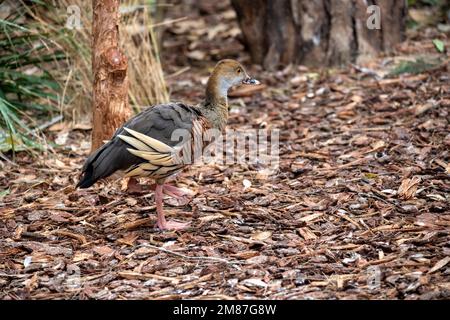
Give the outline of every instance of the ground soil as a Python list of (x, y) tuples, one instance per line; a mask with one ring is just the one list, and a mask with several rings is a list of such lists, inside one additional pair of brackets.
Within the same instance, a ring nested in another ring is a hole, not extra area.
[[(219, 58), (238, 58), (264, 85), (255, 90), (234, 90), (230, 99), (229, 128), (280, 129), (280, 165), (274, 172), (260, 164), (245, 164), (192, 166), (175, 179), (174, 184), (192, 189), (196, 194), (188, 204), (180, 205), (167, 198), (165, 206), (169, 217), (192, 223), (189, 229), (177, 232), (161, 231), (154, 228), (156, 219), (153, 194), (133, 195), (123, 190), (123, 182), (116, 178), (100, 182), (90, 189), (75, 190), (81, 167), (89, 151), (90, 131), (85, 127), (54, 126), (47, 131), (48, 141), (62, 144), (41, 156), (17, 153), (13, 162), (2, 162), (0, 185), (3, 191), (0, 206), (0, 299), (173, 299), (177, 298), (212, 299), (448, 299), (450, 295), (450, 114), (448, 55), (438, 54), (430, 40), (440, 35), (432, 28), (425, 32), (409, 34), (408, 39), (391, 54), (377, 58), (365, 66), (349, 65), (342, 69), (324, 70), (292, 66), (270, 73), (250, 64), (230, 8), (226, 5), (210, 8), (207, 1), (202, 8), (166, 30), (163, 58), (172, 98), (195, 104), (201, 99), (207, 74)], [(388, 75), (399, 60), (418, 56), (441, 59), (435, 67), (417, 74)], [(173, 19), (181, 16), (180, 11), (173, 11)]]

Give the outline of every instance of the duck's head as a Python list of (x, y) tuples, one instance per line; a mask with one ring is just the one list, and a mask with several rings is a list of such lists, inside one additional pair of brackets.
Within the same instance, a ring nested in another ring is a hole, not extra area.
[(211, 92), (212, 91), (216, 92), (215, 93), (226, 97), (228, 91), (231, 87), (243, 84), (250, 85), (256, 85), (260, 83), (259, 81), (250, 77), (247, 73), (242, 65), (238, 61), (230, 59), (225, 59), (218, 62), (213, 71), (208, 81), (207, 90)]

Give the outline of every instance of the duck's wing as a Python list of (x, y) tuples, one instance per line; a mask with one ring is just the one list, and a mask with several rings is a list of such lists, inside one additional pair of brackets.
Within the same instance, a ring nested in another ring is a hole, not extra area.
[(130, 119), (120, 128), (116, 132), (110, 141), (94, 152), (86, 161), (82, 170), (83, 172), (78, 187), (88, 187), (100, 179), (108, 176), (118, 170), (127, 170), (128, 175), (146, 175), (161, 179), (179, 171), (184, 165), (176, 155), (182, 144), (191, 138), (191, 134), (199, 125), (203, 127), (208, 124), (199, 111), (194, 107), (179, 103), (170, 103), (155, 106), (147, 109)]

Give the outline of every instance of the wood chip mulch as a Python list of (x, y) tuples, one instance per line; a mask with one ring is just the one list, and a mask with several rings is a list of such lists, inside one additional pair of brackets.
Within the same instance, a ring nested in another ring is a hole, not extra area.
[[(450, 84), (448, 60), (440, 67), (422, 74), (375, 78), (373, 74), (355, 66), (341, 71), (319, 72), (301, 67), (292, 67), (276, 72), (251, 71), (265, 86), (259, 92), (233, 94), (229, 128), (264, 128), (280, 130), (280, 167), (273, 172), (261, 165), (218, 165), (194, 166), (180, 175), (174, 183), (194, 190), (196, 195), (188, 204), (180, 205), (168, 199), (165, 206), (169, 217), (191, 222), (191, 228), (180, 232), (161, 232), (154, 228), (156, 217), (152, 193), (138, 196), (122, 191), (120, 180), (111, 179), (86, 190), (74, 190), (82, 163), (89, 151), (89, 131), (59, 128), (49, 132), (49, 140), (59, 139), (64, 146), (38, 158), (24, 153), (16, 155), (15, 163), (2, 162), (0, 184), (3, 195), (0, 199), (0, 299), (346, 299), (450, 299)], [(192, 69), (171, 82), (174, 98), (193, 100), (192, 92), (202, 93), (200, 77), (204, 77), (206, 72)], [(403, 50), (402, 54), (417, 47), (416, 43)], [(382, 63), (372, 62), (373, 70)]]

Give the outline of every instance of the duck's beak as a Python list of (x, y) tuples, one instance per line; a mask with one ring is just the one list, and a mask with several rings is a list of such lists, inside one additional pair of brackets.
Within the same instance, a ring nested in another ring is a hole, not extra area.
[(242, 84), (253, 85), (257, 85), (261, 83), (258, 80), (254, 79), (247, 75), (245, 79), (242, 82)]

